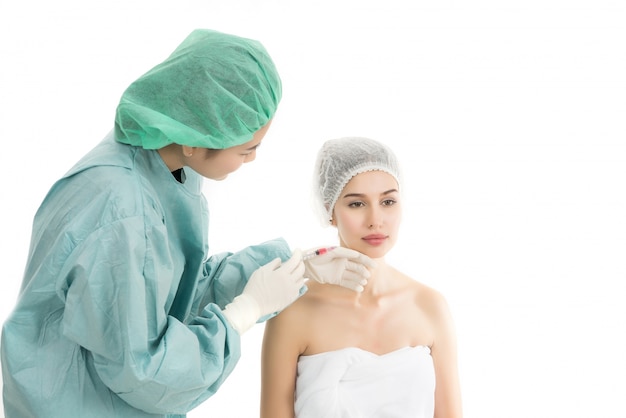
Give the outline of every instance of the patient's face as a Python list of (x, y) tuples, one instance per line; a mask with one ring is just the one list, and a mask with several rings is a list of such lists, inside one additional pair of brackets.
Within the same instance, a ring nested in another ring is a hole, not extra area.
[(370, 171), (359, 174), (351, 179), (342, 191), (335, 205), (332, 223), (338, 230), (341, 245), (359, 251), (373, 258), (383, 257), (394, 245), (397, 239), (401, 217), (401, 211), (399, 187), (394, 177), (387, 173), (380, 171)]

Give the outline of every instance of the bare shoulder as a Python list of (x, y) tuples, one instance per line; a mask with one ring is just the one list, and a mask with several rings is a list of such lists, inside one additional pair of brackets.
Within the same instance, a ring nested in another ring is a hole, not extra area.
[(433, 319), (449, 316), (449, 308), (448, 303), (444, 295), (440, 291), (417, 280), (403, 273), (399, 272), (399, 273), (408, 284), (408, 285), (412, 290), (415, 297), (415, 303), (419, 306)]
[(289, 318), (294, 318), (299, 320), (310, 315), (320, 304), (324, 302), (324, 286), (314, 282), (312, 283), (307, 283), (307, 291), (290, 305), (280, 313), (277, 317), (283, 317), (285, 320)]
[(324, 300), (320, 290), (317, 286), (309, 284), (308, 289), (305, 293), (290, 305), (271, 319), (267, 321), (267, 328), (269, 328), (274, 332), (278, 331), (290, 335), (292, 339), (304, 339), (306, 331), (316, 312), (318, 306)]

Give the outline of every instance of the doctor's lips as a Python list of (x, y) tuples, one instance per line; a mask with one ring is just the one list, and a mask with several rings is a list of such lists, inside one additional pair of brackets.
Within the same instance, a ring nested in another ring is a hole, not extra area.
[(362, 238), (362, 240), (366, 241), (368, 244), (372, 245), (377, 246), (383, 243), (388, 237), (388, 236), (380, 234), (371, 234)]

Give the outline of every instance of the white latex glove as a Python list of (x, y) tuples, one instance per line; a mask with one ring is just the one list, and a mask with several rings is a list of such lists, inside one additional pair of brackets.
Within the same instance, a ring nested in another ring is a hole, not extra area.
[(325, 283), (339, 285), (353, 290), (357, 292), (362, 292), (370, 275), (370, 273), (367, 267), (375, 267), (374, 261), (367, 256), (354, 250), (343, 247), (337, 247), (321, 255), (316, 256), (304, 261), (305, 269), (304, 276), (320, 283)]
[(300, 290), (304, 285), (304, 267), (301, 250), (295, 250), (290, 259), (281, 265), (281, 260), (278, 258), (259, 268), (252, 274), (241, 295), (235, 297), (233, 301), (224, 308), (223, 313), (232, 326), (241, 334), (246, 331), (262, 317), (282, 310), (298, 298)]

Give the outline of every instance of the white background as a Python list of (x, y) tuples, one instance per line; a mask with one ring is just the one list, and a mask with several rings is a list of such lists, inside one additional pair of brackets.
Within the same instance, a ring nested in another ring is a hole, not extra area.
[[(300, 248), (335, 243), (333, 230), (320, 228), (309, 206), (310, 175), (316, 150), (325, 139), (349, 135), (369, 136), (387, 143), (399, 154), (405, 173), (405, 217), (401, 239), (389, 258), (399, 269), (445, 293), (452, 308), (457, 327), (465, 418), (626, 417), (626, 262), (626, 16), (624, 2), (606, 0), (324, 1), (209, 1), (205, 0), (19, 1), (0, 0), (0, 124), (2, 183), (0, 317), (4, 320), (15, 303), (26, 258), (33, 215), (51, 184), (110, 130), (119, 97), (129, 83), (166, 57), (194, 27), (212, 28), (261, 40), (274, 58), (284, 81), (284, 99), (256, 160), (221, 183), (206, 182), (211, 215), (211, 252), (231, 250), (279, 236)], [(260, 341), (264, 327), (257, 326), (243, 337), (243, 359), (217, 395), (190, 413), (190, 417), (253, 417), (258, 415)]]

